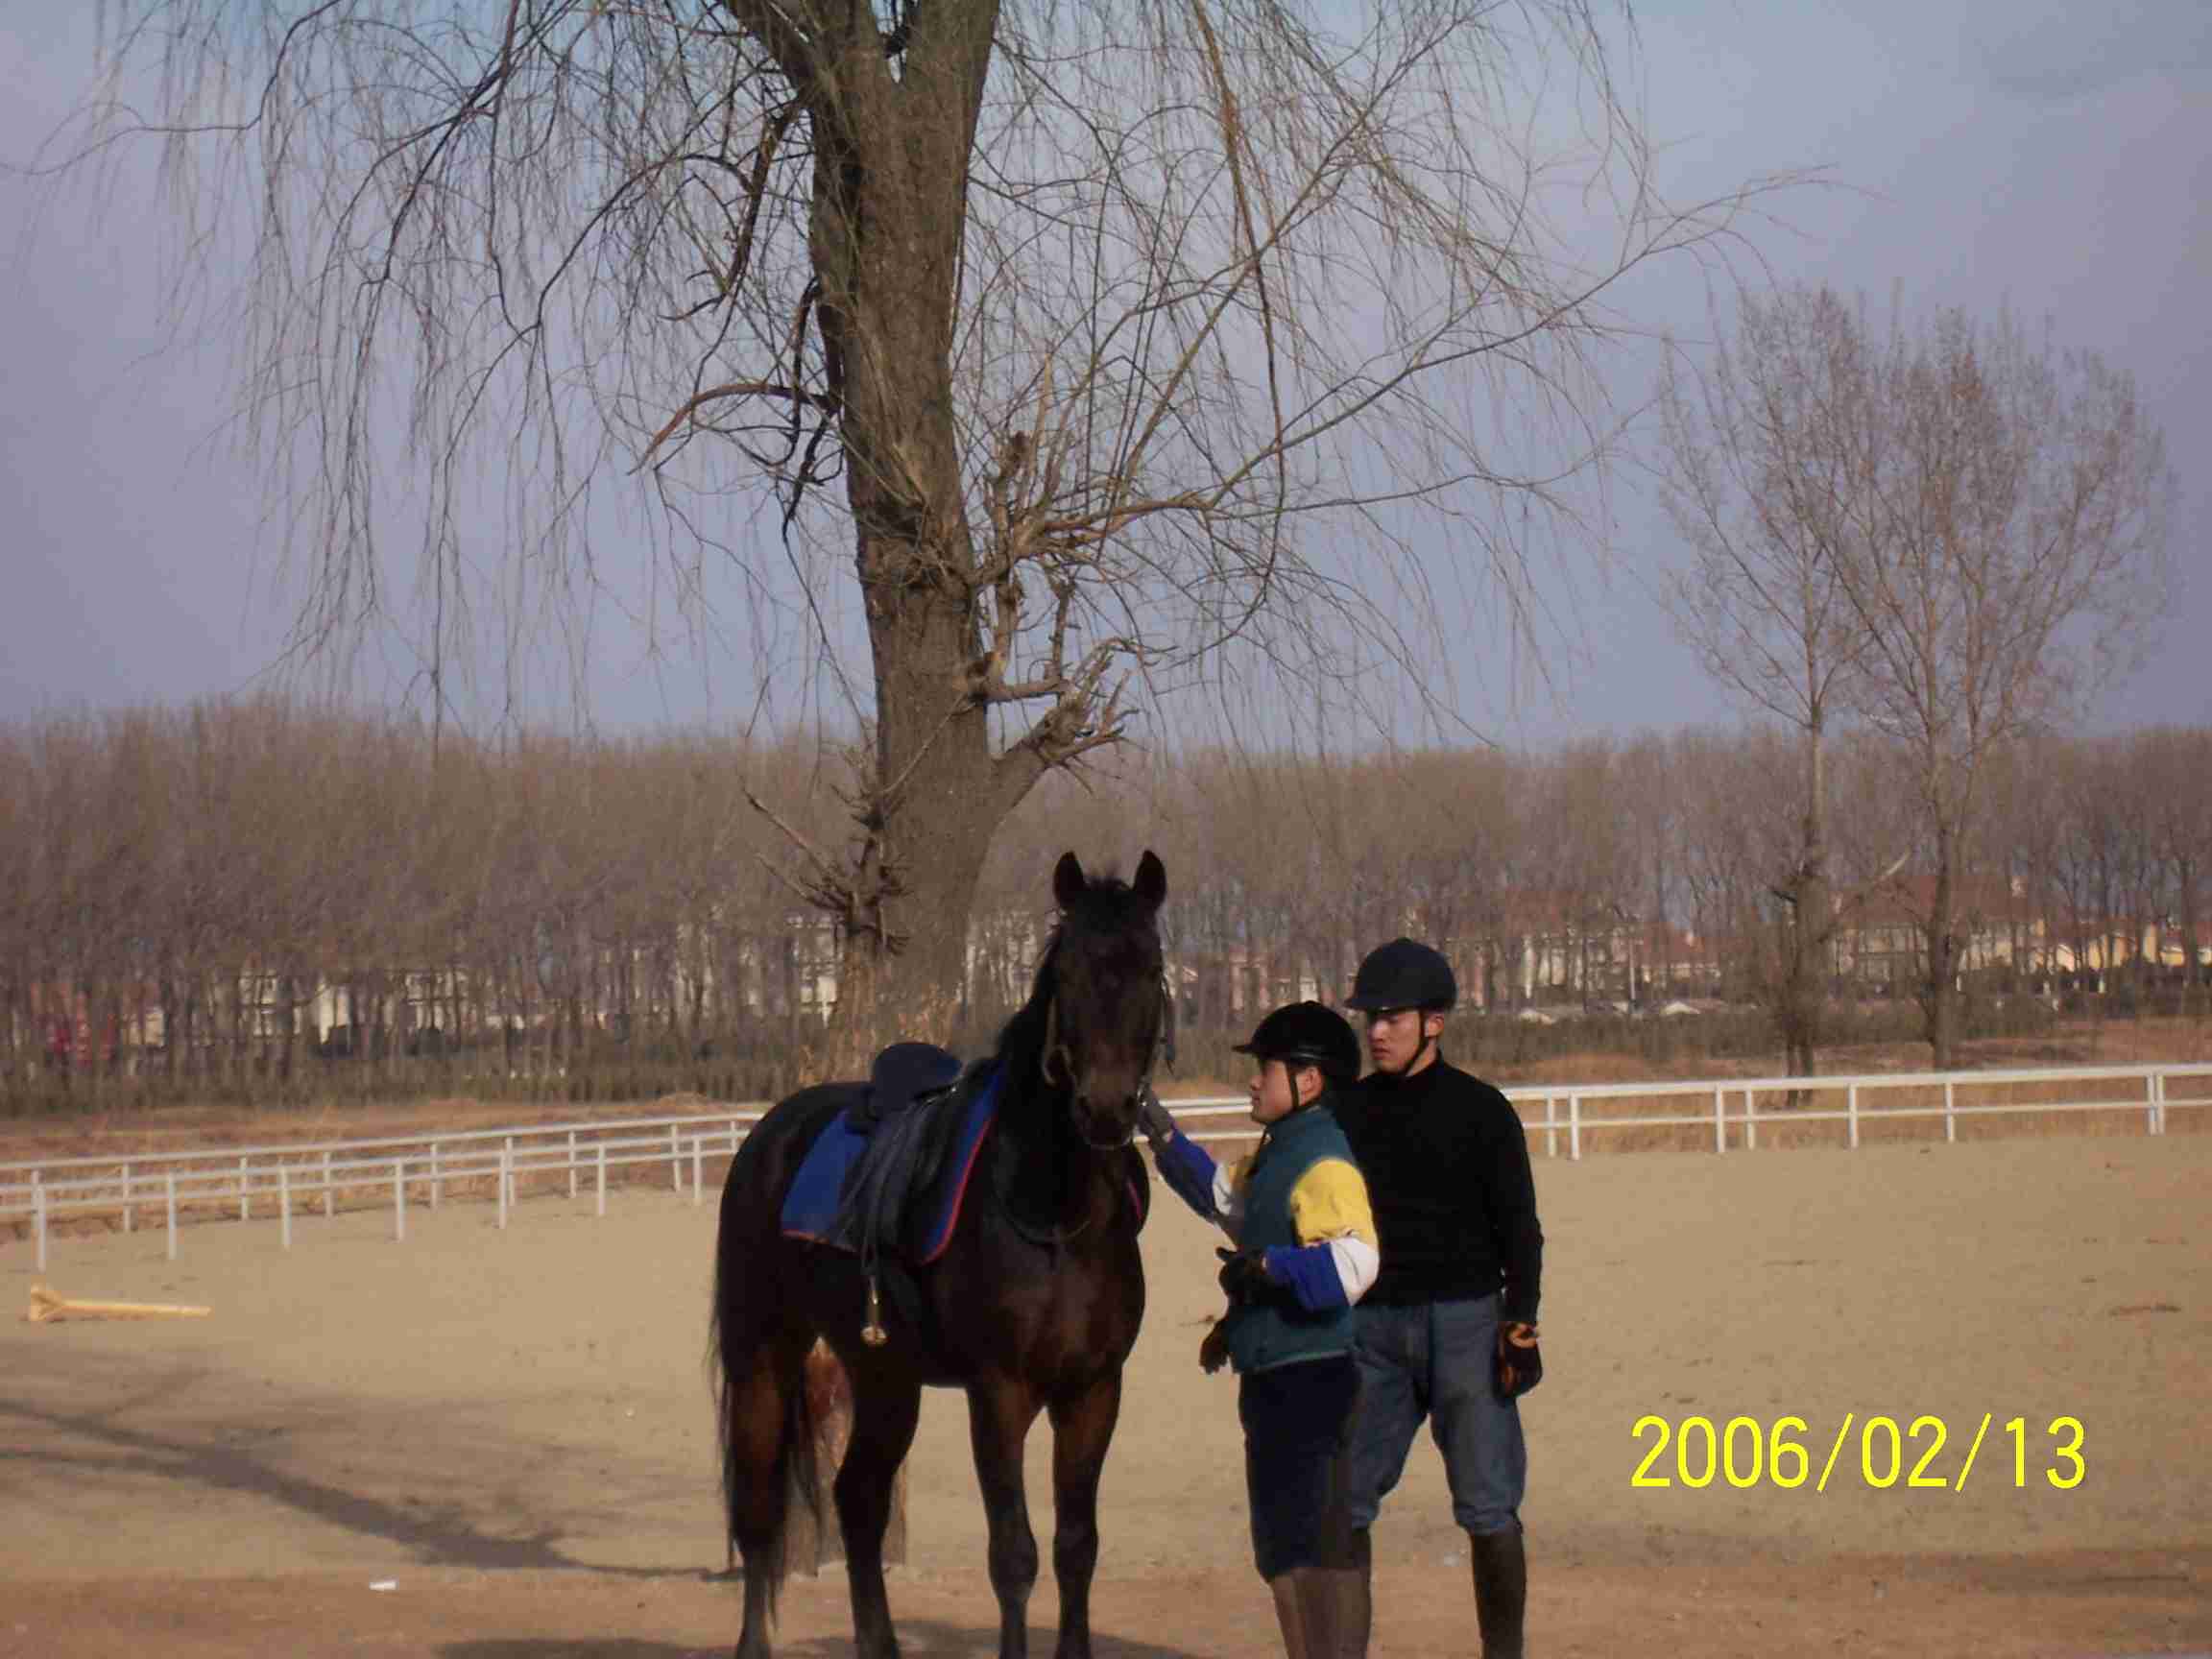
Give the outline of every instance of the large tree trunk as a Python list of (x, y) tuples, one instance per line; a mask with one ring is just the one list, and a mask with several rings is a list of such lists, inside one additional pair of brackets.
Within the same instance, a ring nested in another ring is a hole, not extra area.
[(975, 551), (965, 511), (951, 369), (970, 155), (997, 7), (980, 3), (943, 14), (892, 74), (875, 27), (858, 28), (808, 97), (816, 156), (810, 237), (820, 283), (818, 323), (840, 407), (846, 484), (873, 663), (878, 718), (873, 766), (856, 817), (862, 837), (851, 875), (839, 1020), (856, 1033), (888, 1019), (942, 1024), (953, 1016), (964, 978), (967, 923), (991, 834), (1043, 770), (1022, 751), (998, 761), (991, 751), (988, 707), (958, 667), (979, 660)]

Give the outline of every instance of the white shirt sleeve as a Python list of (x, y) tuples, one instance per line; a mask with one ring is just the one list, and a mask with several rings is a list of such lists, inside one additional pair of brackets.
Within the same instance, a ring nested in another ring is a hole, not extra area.
[(1214, 1201), (1220, 1225), (1233, 1242), (1238, 1241), (1244, 1217), (1244, 1184), (1237, 1179), (1247, 1159), (1232, 1163), (1216, 1163), (1214, 1180)]
[(1363, 1238), (1349, 1235), (1329, 1239), (1327, 1243), (1348, 1304), (1358, 1304), (1376, 1280), (1380, 1267), (1380, 1256), (1376, 1246)]

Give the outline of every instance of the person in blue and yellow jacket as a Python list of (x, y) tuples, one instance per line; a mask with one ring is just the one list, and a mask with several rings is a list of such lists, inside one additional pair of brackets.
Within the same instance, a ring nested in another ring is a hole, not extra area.
[(1252, 1118), (1265, 1132), (1255, 1153), (1224, 1168), (1181, 1132), (1156, 1101), (1147, 1099), (1143, 1125), (1164, 1181), (1197, 1213), (1224, 1227), (1237, 1248), (1223, 1251), (1220, 1282), (1231, 1303), (1201, 1354), (1209, 1371), (1226, 1358), (1238, 1376), (1252, 1535), (1258, 1571), (1270, 1587), (1289, 1659), (1358, 1659), (1365, 1648), (1368, 1589), (1354, 1553), (1349, 1495), (1351, 1433), (1358, 1388), (1351, 1310), (1377, 1277), (1381, 1260), (1366, 1187), (1331, 1107), (1332, 1092), (1357, 1080), (1360, 1057), (1358, 1039), (1343, 1017), (1315, 1001), (1277, 1008), (1238, 1049), (1256, 1062), (1248, 1089)]

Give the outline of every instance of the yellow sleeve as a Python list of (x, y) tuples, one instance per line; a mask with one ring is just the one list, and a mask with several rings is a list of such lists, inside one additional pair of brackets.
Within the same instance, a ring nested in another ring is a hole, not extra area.
[(1338, 1157), (1319, 1160), (1303, 1174), (1292, 1190), (1290, 1202), (1293, 1226), (1300, 1245), (1354, 1236), (1373, 1245), (1377, 1237), (1368, 1193), (1363, 1178), (1355, 1165)]

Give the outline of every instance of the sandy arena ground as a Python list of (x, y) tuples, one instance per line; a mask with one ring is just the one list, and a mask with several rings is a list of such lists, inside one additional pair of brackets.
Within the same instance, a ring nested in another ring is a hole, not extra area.
[[(1654, 1154), (1537, 1165), (1548, 1252), (1544, 1387), (1528, 1401), (1532, 1650), (1544, 1655), (2109, 1654), (2212, 1650), (2212, 1136), (1749, 1154)], [(503, 1235), (483, 1203), (415, 1211), (400, 1243), (386, 1213), (299, 1220), (288, 1255), (272, 1221), (188, 1228), (172, 1264), (156, 1233), (57, 1239), (47, 1280), (62, 1295), (211, 1304), (205, 1322), (25, 1325), (31, 1246), (0, 1242), (0, 1653), (60, 1659), (118, 1653), (445, 1655), (445, 1659), (667, 1659), (728, 1651), (738, 1610), (722, 1564), (703, 1352), (713, 1214), (669, 1193), (617, 1191), (605, 1220), (560, 1196), (526, 1200)], [(1168, 1202), (1145, 1237), (1153, 1297), (1106, 1480), (1095, 1621), (1101, 1655), (1243, 1659), (1279, 1650), (1245, 1545), (1233, 1383), (1200, 1374), (1192, 1358), (1214, 1296), (1208, 1232)], [(910, 1553), (892, 1589), (909, 1655), (991, 1654), (995, 1623), (960, 1398), (932, 1393), (911, 1462)], [(1906, 1486), (1932, 1429), (1908, 1445), (1894, 1487), (1868, 1485), (1856, 1427), (1823, 1491), (1683, 1485), (1671, 1443), (1654, 1465), (1673, 1485), (1637, 1490), (1638, 1418), (1802, 1416), (1815, 1477), (1845, 1414), (1940, 1418), (1949, 1437), (1923, 1471), (1945, 1486)], [(1379, 1654), (1474, 1653), (1472, 1600), (1434, 1452), (1424, 1444), (1378, 1530)], [(841, 1579), (790, 1586), (779, 1651), (814, 1657), (851, 1651)], [(2086, 1476), (2070, 1491), (2051, 1487), (2051, 1418), (2079, 1417)], [(1032, 1511), (1048, 1538), (1047, 1431), (1031, 1438)], [(1032, 1605), (1033, 1643), (1048, 1653), (1055, 1601), (1047, 1580)], [(1982, 1415), (1995, 1418), (1963, 1491), (1955, 1480)], [(2004, 1422), (2026, 1418), (2023, 1486)]]

